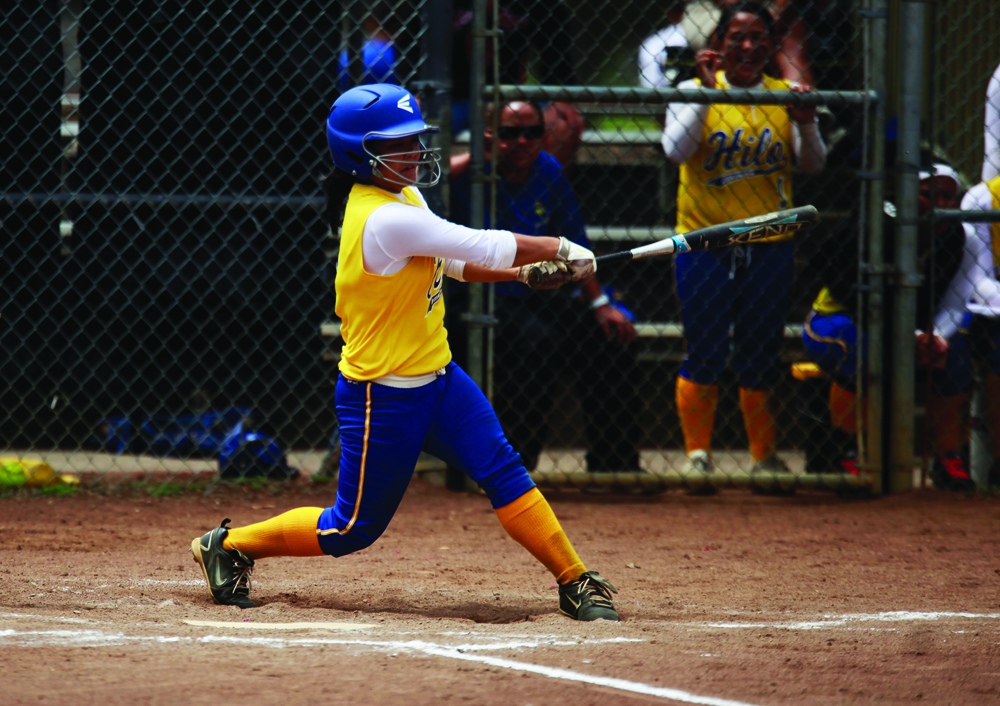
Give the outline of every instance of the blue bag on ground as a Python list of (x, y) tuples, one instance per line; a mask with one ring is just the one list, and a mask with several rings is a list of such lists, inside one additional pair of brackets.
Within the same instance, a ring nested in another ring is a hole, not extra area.
[(232, 408), (227, 410), (206, 412), (188, 416), (146, 415), (108, 419), (102, 424), (97, 442), (107, 451), (118, 454), (144, 454), (177, 458), (218, 458), (220, 477), (230, 479), (261, 477), (279, 480), (292, 479), (299, 475), (298, 470), (289, 467), (284, 453), (274, 439), (253, 431), (252, 411), (245, 408)]
[(225, 441), (219, 455), (219, 465), (220, 477), (224, 479), (235, 479), (257, 477), (263, 477), (274, 480), (295, 479), (299, 474), (298, 470), (289, 467), (284, 453), (275, 441), (269, 437), (252, 431), (245, 431), (241, 422)]
[(129, 453), (184, 458), (213, 458), (218, 456), (225, 441), (235, 428), (244, 426), (246, 421), (252, 417), (252, 411), (245, 408), (233, 408), (226, 410), (205, 412), (200, 414), (180, 416), (166, 415), (139, 415), (109, 419), (102, 424), (98, 441), (105, 450), (116, 454)]

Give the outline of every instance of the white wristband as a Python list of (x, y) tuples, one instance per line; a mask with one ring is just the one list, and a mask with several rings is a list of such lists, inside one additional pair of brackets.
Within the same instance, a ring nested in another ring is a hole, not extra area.
[(589, 305), (591, 309), (597, 309), (603, 306), (611, 304), (610, 301), (606, 294), (602, 294), (591, 301)]

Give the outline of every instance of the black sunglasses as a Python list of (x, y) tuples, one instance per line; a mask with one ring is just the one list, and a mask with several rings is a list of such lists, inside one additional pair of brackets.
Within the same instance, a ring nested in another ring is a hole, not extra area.
[(537, 140), (544, 137), (544, 126), (540, 125), (534, 125), (530, 126), (499, 126), (498, 133), (500, 139), (506, 141), (516, 140), (523, 136), (530, 140)]

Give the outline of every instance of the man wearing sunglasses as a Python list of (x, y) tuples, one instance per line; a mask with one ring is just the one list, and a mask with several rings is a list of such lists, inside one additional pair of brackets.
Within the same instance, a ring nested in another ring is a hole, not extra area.
[[(596, 276), (582, 282), (578, 292), (539, 291), (504, 283), (495, 285), (498, 326), (495, 373), (496, 397), (494, 404), (509, 439), (529, 470), (534, 469), (547, 435), (547, 425), (554, 398), (566, 384), (579, 393), (587, 422), (587, 467), (591, 472), (639, 470), (635, 354), (630, 345), (637, 336), (629, 315), (605, 294)], [(564, 237), (589, 249), (584, 221), (576, 198), (559, 162), (541, 149), (545, 130), (543, 111), (536, 102), (515, 102), (502, 106), (497, 132), (494, 136), (492, 106), (486, 109), (487, 160), (495, 138), (497, 144), (496, 223), (490, 224), (492, 190), (487, 186), (485, 193), (486, 228), (501, 228), (528, 235)], [(467, 155), (452, 161), (451, 221), (469, 224), (471, 179), (467, 173)], [(559, 446), (572, 445), (572, 440), (554, 442)]]

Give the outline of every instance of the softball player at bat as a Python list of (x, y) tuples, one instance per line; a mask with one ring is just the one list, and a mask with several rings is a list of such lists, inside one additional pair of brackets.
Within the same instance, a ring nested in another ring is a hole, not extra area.
[[(739, 376), (740, 401), (754, 463), (753, 471), (786, 471), (786, 466), (775, 454), (775, 422), (768, 395), (780, 377), (779, 354), (793, 275), (793, 245), (785, 235), (756, 244), (677, 255), (674, 262), (686, 342), (686, 354), (677, 380), (676, 399), (688, 457), (685, 473), (694, 477), (712, 471), (711, 441), (718, 396), (717, 382), (730, 356), (729, 330), (733, 328), (733, 364)], [(680, 166), (677, 233), (792, 207), (792, 158), (798, 158), (798, 170), (812, 174), (822, 171), (827, 154), (816, 124), (815, 109), (774, 106), (672, 104), (667, 107), (662, 145), (669, 160)], [(761, 4), (746, 2), (726, 6), (715, 34), (715, 50), (703, 50), (695, 56), (699, 78), (681, 84), (679, 88), (759, 88), (805, 92), (809, 89), (763, 75), (775, 49), (772, 15)], [(700, 492), (712, 492), (711, 486), (701, 486)]]
[(433, 186), (440, 176), (437, 150), (423, 148), (421, 137), (437, 130), (424, 123), (416, 100), (405, 89), (386, 83), (348, 89), (333, 105), (325, 128), (336, 171), (328, 182), (328, 212), (335, 221), (346, 196), (336, 279), (337, 308), (345, 341), (335, 397), (342, 447), (337, 498), (332, 508), (298, 508), (260, 523), (232, 529), (223, 524), (191, 543), (214, 602), (250, 608), (250, 574), (256, 560), (273, 556), (343, 556), (370, 546), (385, 530), (405, 493), (422, 448), (465, 472), (486, 492), (505, 530), (553, 573), (560, 585), (560, 611), (577, 620), (619, 619), (610, 597), (615, 588), (595, 571), (587, 571), (548, 505), (504, 436), (495, 413), (477, 386), (452, 360), (443, 321), (442, 276), (471, 281), (527, 281), (527, 265), (542, 262), (545, 289), (592, 276), (596, 268), (592, 252), (565, 239), (526, 236), (498, 230), (474, 230), (445, 221), (431, 213), (416, 186)]
[[(997, 281), (997, 273), (1000, 266), (1000, 223), (965, 223), (964, 227), (970, 250), (974, 248), (976, 258), (973, 303), (968, 307), (974, 313), (991, 317), (987, 330), (991, 348), (986, 381), (986, 394), (988, 409), (988, 425), (993, 447), (994, 462), (989, 475), (990, 486), (1000, 486), (1000, 318), (1000, 285)], [(1000, 209), (1000, 175), (994, 177), (971, 188), (961, 202), (961, 210), (987, 210)], [(1000, 69), (994, 78), (1000, 83)], [(995, 130), (1000, 135), (1000, 123)], [(987, 172), (987, 163), (982, 169)]]

